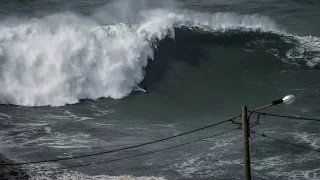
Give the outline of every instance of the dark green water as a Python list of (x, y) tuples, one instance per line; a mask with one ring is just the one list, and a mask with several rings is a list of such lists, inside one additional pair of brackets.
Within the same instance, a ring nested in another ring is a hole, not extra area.
[[(289, 94), (296, 95), (296, 102), (290, 106), (280, 105), (270, 108), (266, 112), (288, 115), (316, 118), (320, 117), (319, 96), (319, 79), (320, 38), (319, 27), (320, 4), (316, 1), (278, 1), (274, 0), (252, 1), (168, 1), (160, 2), (146, 1), (118, 2), (96, 1), (34, 1), (30, 2), (10, 1), (0, 5), (0, 86), (0, 151), (8, 157), (18, 161), (33, 161), (73, 156), (130, 146), (175, 135), (221, 121), (240, 114), (242, 105), (246, 104), (251, 110)], [(70, 169), (64, 168), (82, 163), (92, 163), (130, 156), (209, 136), (235, 128), (235, 124), (228, 123), (165, 142), (108, 155), (97, 156), (41, 165), (27, 165), (30, 175), (36, 179), (106, 179), (126, 175), (164, 178), (169, 179), (242, 179), (243, 162), (242, 155), (242, 131), (236, 131), (201, 142), (154, 154), (115, 162)], [(320, 179), (319, 153), (251, 135), (252, 179)], [(262, 116), (259, 125), (254, 127), (255, 131), (283, 140), (314, 149), (320, 149), (319, 123), (306, 121), (281, 119)], [(88, 30), (96, 26), (110, 26), (105, 30), (107, 39)], [(152, 37), (141, 42), (136, 33), (141, 29)], [(148, 88), (147, 93), (132, 91), (135, 85)], [(154, 58), (144, 58), (150, 47)], [(168, 29), (174, 30), (174, 37), (168, 35)], [(147, 18), (140, 13), (146, 13)]]

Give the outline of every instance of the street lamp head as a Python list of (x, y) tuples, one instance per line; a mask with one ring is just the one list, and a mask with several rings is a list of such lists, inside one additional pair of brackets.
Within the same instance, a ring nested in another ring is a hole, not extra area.
[(272, 103), (261, 107), (256, 109), (252, 111), (251, 112), (249, 116), (250, 118), (250, 115), (254, 112), (270, 107), (275, 105), (282, 104), (282, 103), (288, 105), (292, 104), (295, 100), (295, 96), (291, 94), (289, 95), (288, 95), (280, 99), (279, 99), (272, 101)]
[(288, 95), (280, 99), (273, 101), (272, 104), (273, 105), (281, 104), (282, 103), (287, 105), (292, 104), (295, 100), (295, 96), (291, 94), (292, 95)]
[(283, 103), (287, 105), (288, 105), (292, 104), (295, 100), (295, 96), (291, 94), (289, 95), (288, 95), (282, 98)]

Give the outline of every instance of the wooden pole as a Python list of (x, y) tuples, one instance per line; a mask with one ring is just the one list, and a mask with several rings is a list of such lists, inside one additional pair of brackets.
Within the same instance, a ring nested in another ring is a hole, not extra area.
[(251, 174), (250, 159), (249, 142), (249, 123), (247, 117), (247, 106), (243, 106), (242, 109), (242, 118), (243, 136), (244, 154), (244, 180), (251, 180)]

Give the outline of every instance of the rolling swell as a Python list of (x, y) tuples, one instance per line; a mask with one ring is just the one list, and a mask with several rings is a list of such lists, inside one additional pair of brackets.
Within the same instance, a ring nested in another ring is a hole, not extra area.
[(234, 46), (238, 47), (249, 52), (254, 51), (260, 51), (270, 53), (274, 55), (287, 63), (292, 64), (307, 65), (313, 67), (318, 63), (320, 55), (320, 38), (310, 36), (308, 37), (301, 37), (289, 34), (273, 31), (264, 31), (260, 29), (256, 30), (248, 30), (244, 28), (232, 29), (221, 31), (212, 31), (212, 30), (197, 28), (181, 27), (175, 30), (176, 33), (175, 40), (178, 41), (186, 40), (190, 43), (197, 43), (201, 46), (202, 45), (211, 45)]
[(273, 41), (277, 41), (284, 44), (288, 44), (284, 42), (280, 42), (282, 39), (283, 35), (271, 32), (255, 31), (248, 31), (244, 29), (238, 28), (240, 29), (234, 29), (222, 31), (208, 31), (198, 28), (194, 28), (182, 27), (180, 28), (175, 30), (176, 34), (175, 39), (178, 40), (187, 37), (192, 41), (205, 44), (228, 45), (241, 45), (252, 42), (252, 41), (264, 39), (264, 40)]
[(61, 106), (67, 104), (77, 103), (81, 99), (95, 99), (103, 97), (118, 99), (129, 95), (145, 77), (144, 69), (150, 60), (159, 58), (154, 56), (154, 50), (163, 46), (174, 46), (171, 40), (180, 41), (187, 38), (189, 43), (237, 46), (249, 51), (260, 50), (270, 52), (284, 60), (306, 60), (311, 67), (317, 63), (319, 43), (319, 39), (314, 37), (298, 37), (281, 32), (273, 21), (266, 17), (254, 15), (239, 15), (232, 13), (217, 13), (213, 14), (201, 13), (185, 10), (177, 12), (172, 12), (165, 10), (160, 9), (149, 11), (143, 11), (139, 16), (141, 20), (134, 24), (125, 24), (121, 23), (100, 26), (93, 18), (83, 17), (73, 13), (55, 14), (41, 18), (27, 19), (8, 19), (2, 22), (0, 28), (0, 62), (1, 66), (0, 77), (0, 103), (30, 106)]

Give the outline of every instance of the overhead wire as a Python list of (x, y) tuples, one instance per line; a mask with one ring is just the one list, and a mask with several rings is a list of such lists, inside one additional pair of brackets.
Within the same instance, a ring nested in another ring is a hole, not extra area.
[(238, 127), (233, 129), (220, 133), (207, 137), (191, 141), (184, 143), (169, 147), (153, 151), (151, 151), (144, 153), (131, 156), (120, 158), (104, 161), (97, 162), (93, 163), (81, 164), (73, 166), (64, 167), (64, 169), (77, 168), (79, 167), (90, 166), (94, 165), (107, 163), (114, 162), (122, 160), (129, 159), (137, 157), (143, 156), (160, 152), (165, 151), (167, 150), (176, 148), (187, 145), (197, 142), (201, 141), (215, 137), (229, 133), (236, 130), (240, 129), (240, 127)]
[(295, 119), (304, 120), (311, 121), (315, 121), (320, 122), (320, 119), (314, 118), (312, 118), (299, 117), (291, 116), (283, 115), (273, 114), (261, 112), (255, 112), (255, 114), (267, 116), (278, 117), (284, 118)]
[(285, 141), (280, 139), (274, 138), (262, 133), (258, 133), (254, 131), (251, 131), (251, 133), (261, 136), (265, 138), (266, 138), (276, 141), (287, 144), (293, 146), (301, 148), (312, 151), (319, 152), (320, 152), (320, 150), (315, 149), (311, 148), (310, 148), (303, 146), (293, 143)]

